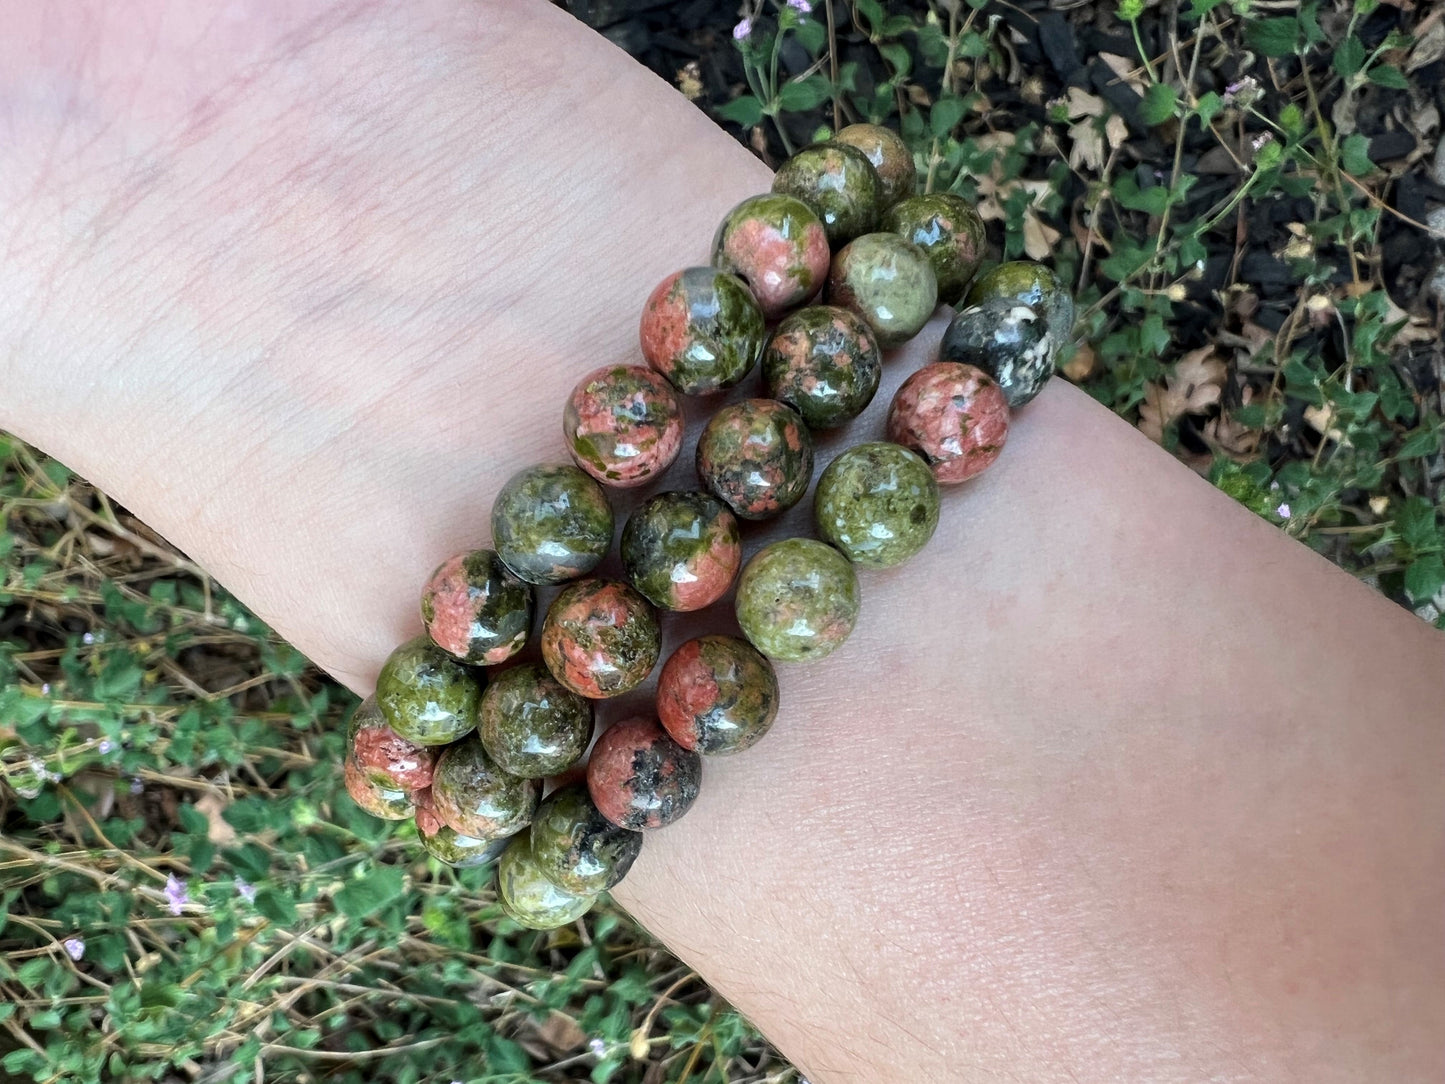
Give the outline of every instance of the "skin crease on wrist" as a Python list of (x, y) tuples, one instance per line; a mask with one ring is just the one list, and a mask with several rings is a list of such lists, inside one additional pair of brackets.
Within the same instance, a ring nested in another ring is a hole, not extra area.
[[(616, 897), (758, 1024), (815, 1081), (1408, 1081), (1437, 1079), (1445, 1059), (1445, 733), (1445, 640), (1232, 503), (1074, 389), (1057, 380), (1017, 421), (1001, 462), (976, 482), (948, 491), (936, 540), (903, 569), (863, 575), (864, 613), (847, 647), (821, 664), (781, 668), (784, 710), (767, 741), (743, 756), (707, 763), (702, 799), (684, 821), (654, 836)], [(64, 3), (10, 4), (0, 45), (0, 422), (92, 479), (189, 553), (320, 665), (364, 693), (389, 649), (417, 630), (416, 592), (433, 565), (457, 550), (484, 544), (491, 496), (520, 465), (560, 457), (559, 404), (581, 372), (609, 361), (637, 361), (636, 322), (647, 291), (668, 271), (704, 260), (714, 223), (735, 200), (768, 187), (768, 171), (671, 89), (562, 12), (541, 3)], [(890, 363), (875, 407), (824, 449), (879, 436), (888, 395), (937, 342), (941, 320)], [(806, 530), (806, 507), (771, 533)]]

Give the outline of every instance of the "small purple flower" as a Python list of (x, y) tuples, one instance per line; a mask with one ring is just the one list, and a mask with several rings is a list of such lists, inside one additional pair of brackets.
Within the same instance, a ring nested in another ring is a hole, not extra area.
[(62, 944), (67, 953), (73, 961), (79, 961), (84, 957), (86, 945), (83, 939), (78, 937), (72, 937), (64, 940)]
[(607, 1043), (600, 1037), (594, 1037), (588, 1042), (589, 1050), (592, 1055), (598, 1058), (605, 1057), (607, 1050)]
[(1266, 145), (1273, 141), (1273, 134), (1269, 132), (1263, 132), (1251, 140), (1251, 146), (1256, 152), (1262, 149)]
[(241, 898), (249, 904), (254, 904), (256, 896), (256, 887), (241, 878), (237, 878), (235, 882), (236, 891)]
[(786, 0), (787, 6), (802, 14), (810, 14), (812, 10), (812, 4), (807, 0)]
[(82, 640), (83, 644), (90, 645), (94, 643), (96, 639), (93, 633), (89, 632), (83, 633)]
[(42, 684), (41, 689), (42, 695), (48, 696), (51, 692), (51, 684), (47, 682)]
[(1281, 503), (1275, 510), (1277, 516), (1283, 519), (1288, 519), (1291, 515), (1291, 509), (1289, 503)]
[(115, 747), (114, 743), (108, 739), (102, 739), (97, 747), (97, 751), (102, 755), (107, 755), (114, 751)]
[(735, 26), (732, 33), (733, 38), (737, 41), (742, 41), (747, 39), (751, 35), (753, 27), (752, 19), (749, 17), (744, 17)]
[(170, 875), (167, 880), (164, 892), (171, 914), (175, 916), (181, 915), (185, 906), (189, 903), (187, 884), (184, 880), (177, 879), (174, 875)]
[(131, 777), (129, 788), (132, 795), (138, 795), (142, 793), (144, 789), (144, 782), (138, 777)]

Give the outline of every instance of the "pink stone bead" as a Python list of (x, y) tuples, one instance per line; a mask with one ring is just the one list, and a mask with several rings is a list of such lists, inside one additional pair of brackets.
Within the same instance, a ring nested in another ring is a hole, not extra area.
[(574, 387), (564, 410), (564, 435), (570, 452), (579, 467), (604, 484), (620, 487), (641, 485), (661, 474), (675, 460), (683, 440), (683, 413), (678, 398), (664, 377), (646, 366), (615, 365), (599, 368), (588, 374)]
[(935, 362), (920, 369), (906, 380), (895, 395), (888, 414), (887, 438), (919, 454), (931, 467), (939, 484), (957, 484), (977, 475), (997, 460), (1006, 440), (1010, 415), (1003, 391), (985, 372), (972, 366), (954, 362)]

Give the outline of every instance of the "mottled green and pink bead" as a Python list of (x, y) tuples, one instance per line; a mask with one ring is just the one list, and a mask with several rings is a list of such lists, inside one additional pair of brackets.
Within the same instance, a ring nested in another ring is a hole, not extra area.
[(564, 437), (575, 463), (600, 482), (619, 487), (638, 486), (661, 474), (675, 460), (683, 440), (683, 415), (677, 396), (663, 377), (648, 367), (619, 365), (598, 368), (577, 382), (564, 408)]
[(937, 280), (931, 262), (919, 247), (893, 233), (870, 233), (855, 239), (833, 257), (828, 279), (828, 301), (858, 314), (871, 328), (880, 346), (886, 349), (900, 345), (918, 333), (928, 321), (937, 306)]
[(630, 583), (654, 605), (670, 611), (685, 612), (701, 609), (720, 599), (729, 590), (741, 565), (741, 542), (737, 520), (726, 506), (707, 494), (696, 492), (664, 492), (651, 498), (632, 513), (622, 533), (621, 556)]
[(881, 377), (883, 355), (869, 326), (855, 313), (833, 306), (808, 306), (784, 318), (772, 333), (763, 354), (763, 374), (769, 396), (794, 408), (812, 430), (836, 428), (862, 413), (876, 394)]
[(491, 758), (507, 773), (525, 778), (542, 778), (560, 774), (582, 761), (593, 732), (593, 709), (590, 701), (560, 684), (543, 665), (528, 662), (494, 675), (482, 695), (479, 711), (478, 736)]
[(640, 834), (618, 826), (604, 817), (592, 799), (584, 781), (559, 788), (543, 800), (530, 828), (531, 856), (546, 878), (565, 891), (578, 895), (594, 894), (610, 889), (622, 880), (641, 851), (643, 838)]
[(386, 660), (377, 679), (375, 700), (388, 726), (404, 739), (419, 745), (444, 745), (462, 738), (475, 728), (482, 680), (478, 672), (472, 671), (435, 645), (424, 633), (399, 646)]
[(718, 410), (699, 437), (696, 454), (697, 473), (705, 488), (743, 519), (758, 520), (776, 515), (796, 504), (806, 492), (811, 479), (813, 456), (812, 440), (802, 417), (791, 407), (772, 399), (747, 399)]
[(918, 246), (928, 258), (935, 272), (939, 302), (957, 306), (986, 255), (987, 239), (984, 224), (976, 210), (964, 198), (952, 193), (930, 193), (907, 198), (888, 210), (882, 219), (882, 228)]
[(558, 886), (547, 877), (532, 854), (530, 833), (522, 833), (513, 839), (502, 855), (498, 867), (498, 896), (504, 913), (515, 922), (529, 928), (543, 930), (565, 925), (579, 918), (591, 908), (596, 898), (593, 894), (574, 894)]
[(611, 548), (615, 519), (603, 486), (572, 464), (544, 464), (523, 469), (507, 481), (494, 502), (491, 517), (492, 541), (503, 562), (521, 579), (533, 585), (556, 585), (592, 572)]
[(504, 771), (489, 755), (475, 736), (445, 748), (436, 766), (430, 794), (432, 808), (441, 821), (458, 833), (486, 841), (514, 834), (529, 825), (539, 799), (539, 785), (536, 780), (520, 778)]
[(349, 723), (343, 765), (344, 783), (349, 794), (359, 807), (378, 818), (398, 820), (412, 816), (416, 808), (416, 796), (431, 785), (437, 754), (437, 749), (408, 741), (391, 729), (374, 700), (369, 697), (360, 705)]
[(742, 630), (754, 647), (770, 659), (788, 662), (817, 660), (832, 653), (846, 641), (857, 621), (861, 603), (859, 587), (853, 565), (834, 547), (812, 539), (792, 538), (770, 544), (755, 555), (743, 569), (736, 595), (736, 614)]
[(810, 207), (823, 223), (829, 244), (835, 248), (876, 228), (882, 207), (882, 183), (867, 155), (857, 148), (844, 143), (818, 144), (801, 150), (777, 170), (772, 185), (773, 192), (796, 197)]
[(880, 181), (880, 203), (885, 210), (914, 192), (917, 184), (917, 173), (912, 154), (902, 137), (888, 127), (860, 122), (841, 129), (833, 138), (833, 142), (848, 145), (860, 150), (874, 167)]
[(1010, 420), (1008, 404), (1000, 387), (986, 374), (975, 367), (942, 360), (920, 368), (900, 386), (890, 406), (887, 423), (887, 439), (915, 452), (929, 464), (939, 484), (956, 484), (971, 479), (997, 460), (1006, 441)]
[(599, 738), (588, 762), (587, 787), (599, 811), (612, 823), (633, 831), (656, 829), (675, 822), (688, 811), (699, 793), (702, 767), (699, 755), (680, 746), (655, 719), (637, 717), (617, 723)]
[(765, 194), (744, 199), (725, 216), (715, 236), (712, 251), (712, 265), (743, 278), (767, 318), (775, 318), (792, 307), (805, 303), (821, 289), (828, 273), (830, 250), (825, 228), (815, 213), (802, 200), (783, 194)]
[(493, 665), (503, 662), (524, 647), (530, 633), (534, 609), (533, 588), (516, 576), (493, 550), (483, 549), (452, 557), (435, 570), (424, 589), (421, 600), (421, 614), (427, 631), (435, 645), (468, 665)]
[(767, 331), (762, 310), (745, 283), (735, 275), (710, 267), (691, 267), (670, 275), (653, 290), (644, 307), (640, 328), (641, 351), (650, 365), (684, 395), (705, 395), (734, 386), (749, 373), (757, 361)]
[(590, 579), (568, 586), (554, 599), (543, 622), (541, 645), (542, 656), (552, 675), (568, 689), (590, 699), (610, 698), (629, 691), (645, 681), (658, 660), (661, 642), (660, 626), (651, 604), (628, 584), (604, 579)]
[(774, 670), (765, 657), (745, 641), (732, 636), (708, 635), (684, 642), (671, 656), (659, 675), (657, 702), (659, 720), (679, 746), (708, 755), (732, 754), (750, 748), (767, 733), (776, 718), (779, 702), (779, 688)]
[(814, 499), (815, 522), (819, 536), (856, 564), (872, 568), (888, 568), (902, 564), (925, 546), (937, 528), (940, 510), (939, 487), (928, 464), (915, 453), (894, 443), (880, 441), (851, 446), (834, 459), (820, 476)]
[(420, 792), (417, 796), (415, 819), (419, 839), (427, 852), (443, 863), (458, 868), (476, 868), (488, 865), (496, 861), (510, 843), (510, 837), (484, 839), (459, 833), (443, 822), (431, 803), (429, 792)]

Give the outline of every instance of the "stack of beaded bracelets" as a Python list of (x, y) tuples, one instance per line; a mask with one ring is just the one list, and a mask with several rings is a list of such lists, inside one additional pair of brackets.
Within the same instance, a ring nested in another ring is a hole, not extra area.
[[(962, 198), (948, 194), (913, 195), (915, 165), (900, 137), (885, 128), (857, 124), (795, 156), (777, 173), (771, 193), (746, 199), (726, 216), (715, 237), (711, 264), (668, 276), (648, 297), (641, 320), (641, 349), (649, 364), (600, 368), (578, 383), (564, 409), (564, 435), (575, 463), (531, 466), (507, 481), (491, 512), (492, 546), (448, 559), (433, 574), (420, 600), (426, 633), (395, 649), (350, 727), (345, 766), (347, 790), (364, 809), (382, 818), (414, 818), (421, 842), (435, 858), (458, 867), (499, 862), (499, 896), (507, 916), (538, 930), (573, 921), (625, 875), (641, 849), (643, 833), (681, 818), (699, 794), (703, 755), (733, 754), (752, 746), (772, 726), (780, 697), (772, 663), (822, 659), (844, 642), (856, 623), (861, 599), (854, 567), (898, 566), (926, 544), (939, 522), (939, 485), (962, 482), (989, 466), (1002, 450), (1012, 409), (1032, 400), (1053, 372), (1055, 353), (1072, 328), (1073, 302), (1046, 267), (1006, 262), (972, 284), (984, 246), (983, 223)], [(942, 339), (939, 358), (902, 384), (888, 412), (887, 440), (845, 449), (822, 473), (814, 498), (817, 539), (792, 538), (765, 546), (743, 567), (738, 519), (763, 520), (794, 506), (806, 493), (813, 469), (812, 431), (837, 427), (861, 413), (879, 388), (882, 353), (918, 333), (941, 301), (956, 305), (967, 300)], [(738, 385), (761, 359), (768, 398), (744, 399), (716, 411), (699, 438), (695, 458), (703, 492), (661, 492), (642, 503), (624, 525), (620, 548), (628, 582), (588, 577), (611, 549), (615, 521), (605, 488), (645, 485), (675, 461), (684, 437), (679, 395), (704, 396)], [(687, 641), (666, 661), (659, 678), (655, 715), (618, 722), (597, 739), (583, 781), (566, 783), (542, 798), (542, 782), (578, 766), (592, 741), (593, 701), (629, 692), (649, 678), (662, 649), (657, 610), (696, 611), (725, 597), (736, 579), (736, 618), (746, 639), (712, 634)], [(488, 672), (526, 647), (534, 621), (535, 588), (562, 585), (541, 623), (541, 663)], [(825, 284), (827, 304), (806, 306)]]

